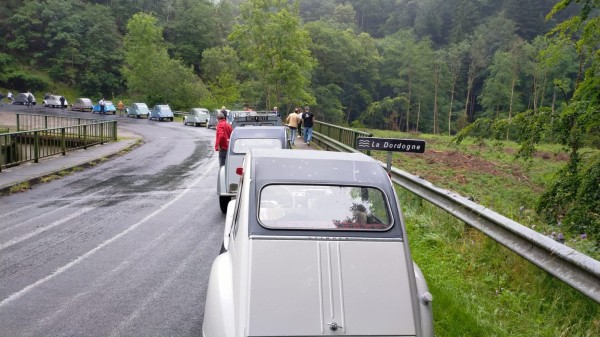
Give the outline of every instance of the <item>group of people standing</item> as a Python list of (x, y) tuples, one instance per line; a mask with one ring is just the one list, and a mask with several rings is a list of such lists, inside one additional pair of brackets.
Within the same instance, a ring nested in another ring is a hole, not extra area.
[(296, 136), (296, 130), (299, 134), (298, 137), (303, 136), (304, 143), (309, 146), (312, 139), (313, 126), (314, 122), (314, 114), (310, 110), (309, 106), (305, 106), (303, 112), (301, 108), (295, 108), (295, 110), (287, 116), (286, 121), (286, 125), (290, 128), (291, 132), (291, 144), (294, 145)]
[[(286, 125), (291, 129), (291, 145), (294, 145), (297, 131), (299, 132), (298, 138), (303, 135), (304, 143), (309, 146), (312, 139), (314, 116), (309, 107), (305, 106), (303, 112), (301, 108), (295, 108), (295, 110), (286, 117)], [(219, 162), (220, 166), (225, 165), (230, 137), (233, 130), (231, 126), (227, 121), (227, 111), (224, 105), (217, 114), (217, 118), (218, 122), (216, 126), (216, 132), (215, 149), (219, 154)], [(279, 113), (276, 106), (272, 111), (279, 115)]]

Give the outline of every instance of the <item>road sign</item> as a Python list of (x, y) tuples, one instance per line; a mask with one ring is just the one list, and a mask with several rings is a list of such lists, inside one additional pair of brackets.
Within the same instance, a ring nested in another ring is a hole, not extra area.
[(362, 137), (357, 139), (357, 150), (373, 150), (390, 151), (399, 152), (420, 153), (424, 153), (425, 149), (425, 140), (407, 139), (398, 139), (380, 138), (366, 137)]

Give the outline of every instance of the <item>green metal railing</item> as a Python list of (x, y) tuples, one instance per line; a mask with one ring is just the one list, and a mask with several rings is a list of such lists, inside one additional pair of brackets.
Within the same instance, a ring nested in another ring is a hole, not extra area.
[(348, 128), (342, 127), (335, 125), (317, 121), (315, 121), (313, 128), (315, 135), (316, 140), (319, 141), (319, 135), (327, 136), (326, 137), (331, 140), (334, 140), (347, 146), (352, 148), (356, 148), (356, 144), (357, 138), (362, 137), (372, 137), (373, 134), (366, 132), (359, 131)]
[[(32, 115), (17, 115), (17, 122), (18, 128), (31, 128), (31, 130), (12, 132), (0, 134), (0, 173), (3, 167), (13, 166), (28, 161), (38, 162), (42, 158), (60, 154), (66, 155), (66, 152), (78, 149), (85, 149), (90, 146), (103, 143), (117, 139), (117, 122), (63, 117)], [(43, 125), (54, 125), (62, 120), (68, 126), (45, 128), (39, 128)], [(79, 125), (69, 125), (78, 122), (82, 123)], [(33, 118), (23, 117), (32, 116)]]
[(26, 114), (16, 114), (16, 125), (17, 131), (23, 131), (45, 129), (49, 129), (97, 123), (103, 122), (103, 120), (95, 119), (77, 118), (57, 116)]

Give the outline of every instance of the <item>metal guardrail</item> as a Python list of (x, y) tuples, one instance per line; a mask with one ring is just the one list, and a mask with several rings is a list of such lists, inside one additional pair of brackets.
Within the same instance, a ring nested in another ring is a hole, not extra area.
[[(501, 215), (481, 205), (475, 203), (453, 192), (439, 188), (425, 180), (393, 167), (390, 175), (393, 182), (440, 208), (474, 228), (479, 230), (491, 238), (567, 284), (600, 304), (600, 262), (569, 247), (559, 243), (531, 229)], [(360, 152), (349, 146), (316, 132), (312, 135), (318, 143), (329, 149), (348, 152)], [(387, 167), (387, 163), (379, 162), (383, 167)]]
[(13, 132), (4, 134), (0, 134), (0, 172), (5, 167), (16, 165), (24, 162), (31, 161), (36, 163), (42, 158), (60, 154), (64, 155), (69, 151), (82, 148), (85, 149), (90, 146), (103, 143), (117, 139), (117, 121), (100, 121), (95, 123), (53, 128)]
[(315, 132), (325, 136), (338, 142), (354, 148), (356, 143), (357, 138), (362, 137), (372, 137), (373, 134), (366, 132), (359, 131), (323, 122), (315, 121), (313, 129)]
[(103, 120), (97, 119), (78, 118), (58, 116), (27, 114), (16, 114), (16, 125), (17, 131), (24, 131), (45, 129), (49, 129), (97, 123), (103, 122)]

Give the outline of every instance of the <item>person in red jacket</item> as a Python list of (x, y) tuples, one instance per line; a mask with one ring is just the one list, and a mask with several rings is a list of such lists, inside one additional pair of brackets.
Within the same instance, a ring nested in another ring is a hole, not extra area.
[(224, 166), (227, 154), (229, 143), (230, 136), (232, 132), (232, 127), (227, 122), (224, 114), (220, 112), (217, 115), (218, 123), (216, 127), (216, 134), (215, 151), (219, 151), (219, 160), (220, 166)]

